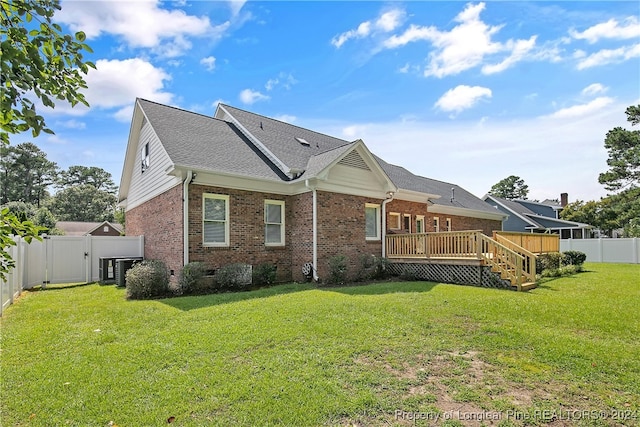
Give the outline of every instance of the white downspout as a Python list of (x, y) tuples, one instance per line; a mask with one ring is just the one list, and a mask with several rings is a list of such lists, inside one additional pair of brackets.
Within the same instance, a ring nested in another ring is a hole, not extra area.
[(189, 208), (188, 210), (189, 202), (189, 185), (193, 178), (193, 174), (191, 170), (188, 170), (186, 177), (183, 183), (183, 267), (189, 263)]
[(312, 258), (313, 270), (313, 278), (316, 283), (319, 279), (317, 273), (318, 264), (317, 260), (318, 256), (317, 249), (318, 234), (317, 225), (317, 192), (315, 186), (311, 186), (308, 179), (305, 182), (305, 186), (312, 190), (312, 226), (313, 254)]
[(387, 192), (388, 197), (382, 202), (381, 225), (382, 247), (381, 257), (384, 258), (386, 257), (386, 204), (392, 201), (394, 197), (394, 192)]

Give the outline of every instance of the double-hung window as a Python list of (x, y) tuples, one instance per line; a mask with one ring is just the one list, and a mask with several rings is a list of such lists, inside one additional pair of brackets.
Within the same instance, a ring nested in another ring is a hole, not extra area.
[(285, 246), (285, 201), (269, 200), (265, 200), (264, 207), (265, 237), (265, 246)]
[(229, 195), (222, 195), (205, 193), (203, 196), (203, 246), (229, 246)]
[(366, 240), (381, 240), (380, 227), (380, 205), (367, 203), (365, 206), (365, 230)]
[(433, 227), (435, 232), (439, 232), (440, 230), (440, 224), (439, 217), (433, 217)]

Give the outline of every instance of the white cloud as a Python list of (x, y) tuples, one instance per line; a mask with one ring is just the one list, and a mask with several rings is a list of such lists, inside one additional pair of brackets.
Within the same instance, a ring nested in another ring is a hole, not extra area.
[(229, 103), (225, 100), (220, 98), (221, 99), (218, 99), (211, 104), (211, 106), (215, 109), (217, 108), (219, 104), (227, 104)]
[(497, 64), (487, 65), (483, 68), (483, 73), (488, 74), (499, 72), (526, 58), (535, 47), (536, 36), (532, 36), (527, 40), (509, 40), (504, 43), (491, 40), (501, 29), (503, 25), (489, 26), (480, 19), (480, 13), (485, 9), (485, 3), (479, 3), (475, 5), (470, 4), (453, 19), (459, 24), (449, 31), (441, 31), (434, 26), (424, 27), (412, 25), (403, 33), (399, 35), (393, 35), (383, 42), (383, 47), (390, 49), (401, 47), (409, 43), (417, 41), (429, 41), (436, 49), (429, 54), (428, 64), (424, 71), (425, 76), (434, 76), (439, 78), (457, 74), (468, 69), (478, 66), (484, 62), (486, 58), (501, 53), (506, 53), (507, 57)]
[(81, 130), (86, 128), (86, 123), (74, 119), (70, 119), (70, 120), (56, 122), (56, 126), (65, 127), (63, 128), (72, 129), (79, 129)]
[(215, 69), (216, 58), (214, 56), (210, 56), (204, 58), (200, 60), (200, 64), (204, 65), (208, 72), (209, 71), (214, 71)]
[(274, 119), (284, 122), (289, 123), (294, 123), (297, 119), (297, 117), (292, 115), (284, 114), (283, 115), (277, 116), (274, 117)]
[(607, 97), (599, 97), (585, 104), (581, 104), (561, 109), (545, 117), (544, 118), (555, 119), (580, 118), (597, 112), (601, 110), (614, 102), (613, 98)]
[(240, 92), (239, 98), (244, 104), (248, 104), (250, 105), (256, 102), (270, 99), (270, 97), (261, 93), (258, 91), (254, 91), (250, 89), (245, 89)]
[(569, 30), (570, 35), (575, 39), (581, 40), (585, 40), (592, 45), (602, 39), (631, 39), (640, 37), (640, 23), (637, 17), (631, 16), (626, 18), (623, 23), (619, 23), (616, 19), (611, 19), (606, 22), (592, 26), (581, 32), (577, 31), (574, 29)]
[(599, 83), (595, 83), (588, 86), (582, 90), (581, 94), (585, 96), (589, 96), (604, 93), (608, 92), (608, 88), (603, 85)]
[(264, 87), (268, 91), (272, 90), (279, 86), (283, 87), (287, 90), (290, 90), (292, 86), (299, 82), (290, 73), (280, 72), (277, 77), (268, 80)]
[(640, 43), (637, 44), (618, 48), (619, 49), (604, 49), (587, 56), (577, 56), (574, 54), (575, 57), (580, 59), (577, 65), (577, 69), (581, 70), (593, 67), (623, 62), (630, 59), (640, 57)]
[(446, 112), (453, 112), (458, 113), (464, 110), (472, 107), (484, 98), (491, 98), (493, 92), (488, 88), (477, 86), (460, 85), (449, 90), (435, 103), (435, 106)]
[(350, 39), (355, 39), (364, 38), (374, 34), (391, 32), (401, 25), (405, 17), (405, 12), (401, 9), (393, 9), (381, 14), (374, 22), (370, 21), (365, 21), (358, 25), (357, 29), (353, 29), (334, 36), (331, 42), (336, 48), (339, 48)]
[(237, 16), (247, 0), (230, 0), (229, 2), (232, 12), (233, 16)]
[(150, 49), (157, 54), (167, 57), (173, 57), (181, 55), (192, 46), (189, 37), (220, 37), (230, 26), (229, 21), (214, 27), (207, 16), (193, 16), (180, 9), (163, 9), (160, 0), (123, 2), (119, 1), (73, 1), (65, 0), (59, 13), (56, 13), (56, 20), (69, 25), (73, 31), (83, 30), (89, 39), (97, 38), (104, 33), (121, 37), (129, 47)]
[(497, 64), (483, 66), (482, 70), (483, 74), (492, 74), (501, 72), (525, 58), (535, 46), (537, 36), (533, 36), (528, 40), (518, 40), (514, 42), (510, 40), (507, 44), (507, 49), (511, 51), (511, 54), (501, 62)]

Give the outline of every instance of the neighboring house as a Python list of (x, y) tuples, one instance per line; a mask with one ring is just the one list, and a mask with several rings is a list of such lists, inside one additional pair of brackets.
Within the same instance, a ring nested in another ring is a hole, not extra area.
[(89, 222), (67, 221), (60, 221), (56, 223), (55, 227), (63, 232), (67, 236), (83, 236), (87, 235), (98, 236), (119, 236), (123, 234), (122, 226), (120, 224), (112, 223), (107, 221), (101, 222)]
[(275, 264), (279, 280), (304, 280), (303, 267), (311, 263), (316, 278), (327, 278), (330, 258), (337, 255), (347, 255), (350, 271), (358, 271), (364, 253), (384, 257), (386, 233), (462, 230), (482, 230), (487, 234), (500, 229), (505, 215), (458, 186), (414, 175), (403, 168), (389, 164), (372, 154), (362, 140), (346, 141), (222, 104), (211, 117), (144, 100), (136, 99), (119, 193), (119, 204), (125, 208), (127, 235), (145, 235), (145, 257), (163, 260), (175, 275), (187, 262), (202, 261), (213, 270), (230, 263)]
[(561, 195), (561, 204), (554, 201), (546, 201), (542, 203), (526, 200), (509, 200), (500, 198), (489, 194), (484, 197), (485, 202), (493, 206), (502, 212), (508, 215), (502, 226), (503, 231), (527, 232), (536, 233), (548, 233), (559, 234), (561, 239), (567, 239), (571, 238), (578, 239), (590, 238), (592, 234), (593, 226), (587, 224), (564, 220), (560, 219), (560, 212), (567, 203), (567, 193)]

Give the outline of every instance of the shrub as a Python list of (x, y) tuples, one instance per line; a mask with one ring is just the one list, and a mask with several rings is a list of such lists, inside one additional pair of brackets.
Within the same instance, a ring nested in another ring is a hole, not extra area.
[(546, 253), (538, 256), (536, 260), (536, 273), (541, 274), (545, 270), (556, 270), (561, 267), (562, 254), (558, 252), (552, 252), (550, 253)]
[(273, 264), (267, 263), (263, 263), (256, 266), (253, 270), (253, 281), (254, 285), (261, 286), (271, 285), (271, 284), (275, 283), (276, 279), (277, 266)]
[(374, 280), (386, 278), (389, 274), (387, 269), (388, 261), (387, 259), (370, 254), (362, 254), (360, 257), (360, 270), (358, 276), (358, 280), (367, 280), (372, 279)]
[(136, 264), (126, 272), (126, 294), (128, 299), (144, 299), (165, 296), (169, 293), (169, 274), (166, 266), (161, 260), (145, 260)]
[(329, 258), (329, 277), (328, 282), (332, 284), (344, 284), (346, 280), (347, 276), (347, 257), (344, 255), (337, 255)]
[(207, 269), (205, 264), (201, 262), (192, 262), (185, 265), (181, 271), (179, 279), (180, 291), (185, 294), (192, 294), (205, 293), (208, 287), (203, 279), (207, 273)]
[(220, 289), (236, 291), (239, 290), (245, 290), (250, 287), (252, 280), (252, 269), (251, 265), (236, 263), (223, 266), (222, 268), (218, 269), (215, 275), (215, 281)]
[(578, 251), (567, 251), (563, 253), (564, 258), (563, 261), (563, 265), (568, 265), (581, 266), (586, 260), (586, 254), (582, 252)]

